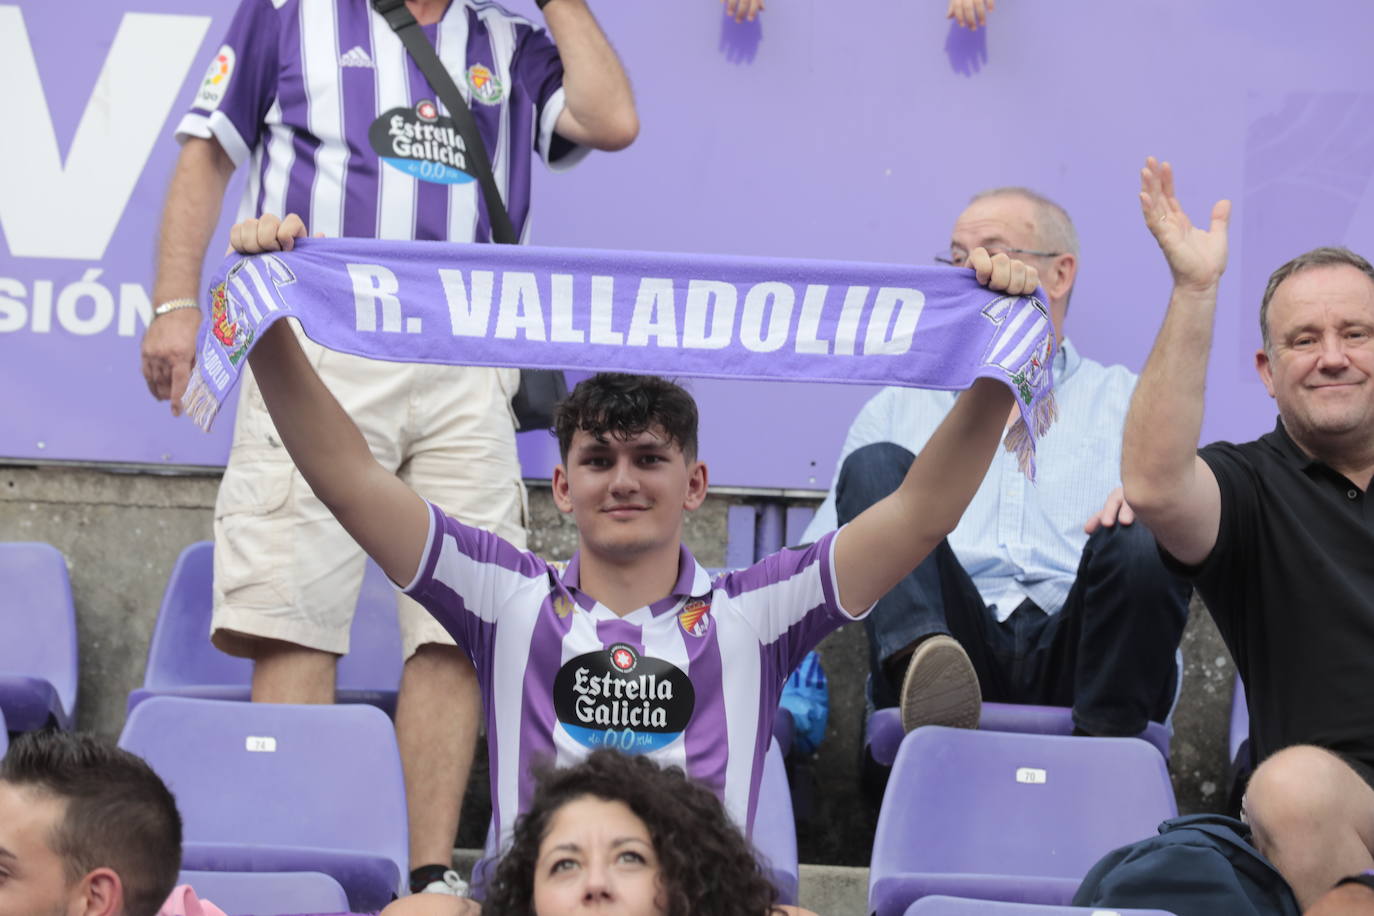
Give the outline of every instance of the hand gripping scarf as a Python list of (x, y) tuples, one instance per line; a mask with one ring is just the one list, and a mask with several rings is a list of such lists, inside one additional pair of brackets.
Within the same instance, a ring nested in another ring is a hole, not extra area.
[(1053, 329), (1042, 297), (1008, 297), (977, 285), (972, 270), (859, 263), (361, 239), (301, 239), (293, 251), (226, 258), (211, 285), (211, 318), (203, 327), (185, 403), (188, 414), (205, 430), (246, 364), (247, 353), (271, 322), (289, 316), (299, 321), (306, 335), (329, 349), (381, 360), (505, 367), (539, 367), (736, 379), (880, 384), (947, 390), (965, 390), (979, 377), (993, 377), (1014, 389), (1021, 414), (1005, 440), (1033, 479), (1035, 438), (1046, 431), (1056, 415), (1052, 387)]

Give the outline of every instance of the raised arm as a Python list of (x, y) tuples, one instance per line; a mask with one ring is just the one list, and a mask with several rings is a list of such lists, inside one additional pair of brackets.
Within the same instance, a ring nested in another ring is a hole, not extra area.
[[(217, 140), (189, 137), (181, 149), (166, 198), (157, 249), (157, 271), (153, 289), (153, 302), (158, 305), (177, 299), (199, 300), (200, 274), (207, 247), (219, 217), (222, 198), (235, 165)], [(179, 414), (193, 363), (201, 312), (199, 307), (178, 309), (152, 319), (145, 333), (141, 348), (142, 371), (151, 394), (159, 400), (170, 400), (173, 414)]]
[(1149, 158), (1142, 172), (1141, 206), (1144, 218), (1164, 255), (1173, 277), (1173, 288), (1164, 322), (1132, 398), (1123, 435), (1122, 476), (1125, 498), (1167, 551), (1180, 561), (1193, 566), (1205, 560), (1215, 545), (1220, 521), (1220, 492), (1214, 475), (1197, 453), (1203, 413), (1206, 372), (1210, 353), (1218, 286), (1227, 262), (1227, 230), (1231, 204), (1224, 199), (1213, 206), (1209, 230), (1193, 226), (1175, 197), (1171, 165)]
[(637, 137), (639, 124), (629, 80), (617, 55), (584, 0), (549, 0), (544, 10), (547, 26), (557, 46), (564, 70), (563, 86), (567, 105), (555, 124), (555, 132), (573, 143), (604, 150), (618, 150), (629, 146)]
[[(309, 485), (345, 529), (394, 582), (405, 584), (414, 579), (426, 546), (430, 520), (428, 505), (411, 489), (376, 461), (360, 431), (317, 375), (285, 320), (274, 323), (249, 353), (249, 363), (281, 441)], [(247, 254), (294, 248), (294, 240), (307, 234), (301, 219), (293, 214), (281, 221), (271, 214), (234, 225), (230, 237), (234, 249)]]
[[(835, 548), (835, 566), (841, 605), (852, 613), (862, 613), (920, 563), (954, 528), (981, 484), (996, 453), (1015, 399), (1005, 384), (991, 379), (980, 379), (960, 397), (918, 455), (898, 489), (865, 511), (839, 532)], [(980, 281), (992, 289), (1014, 295), (1029, 295), (1039, 283), (1036, 269), (1000, 254), (991, 259), (983, 248), (976, 248), (968, 260)]]

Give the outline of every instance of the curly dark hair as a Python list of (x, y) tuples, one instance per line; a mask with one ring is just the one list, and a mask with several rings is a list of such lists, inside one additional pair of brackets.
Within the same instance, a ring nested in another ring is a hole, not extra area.
[(647, 826), (658, 860), (668, 916), (763, 916), (775, 912), (777, 892), (759, 867), (749, 843), (730, 820), (721, 802), (709, 789), (691, 780), (677, 767), (661, 768), (647, 758), (600, 748), (575, 767), (543, 772), (530, 808), (516, 823), (512, 845), (497, 867), (481, 912), (498, 916), (534, 916), (533, 897), (534, 876), (540, 848), (555, 813), (567, 803), (586, 796), (625, 803)]
[(655, 376), (602, 372), (584, 380), (555, 408), (554, 431), (558, 439), (561, 459), (565, 462), (575, 433), (580, 429), (598, 438), (609, 436), (627, 440), (655, 427), (661, 427), (671, 442), (678, 444), (689, 463), (695, 460), (697, 451), (698, 410), (692, 396), (677, 383)]

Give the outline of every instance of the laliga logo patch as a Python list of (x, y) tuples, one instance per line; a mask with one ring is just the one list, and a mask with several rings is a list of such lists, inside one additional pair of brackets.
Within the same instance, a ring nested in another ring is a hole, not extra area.
[(636, 754), (658, 750), (678, 739), (691, 719), (695, 703), (694, 687), (685, 673), (665, 660), (640, 654), (633, 646), (619, 642), (611, 647), (575, 657), (560, 668), (553, 685), (555, 713), (562, 727), (578, 743), (589, 748), (607, 747)]
[(485, 65), (478, 63), (469, 67), (466, 76), (472, 99), (491, 106), (499, 104), (504, 94), (503, 87), (499, 79)]
[(686, 602), (678, 617), (679, 622), (684, 632), (695, 637), (704, 637), (709, 629), (710, 623), (709, 615), (711, 604), (709, 600), (698, 598), (692, 598)]
[(236, 55), (233, 48), (226, 44), (221, 47), (212, 61), (197, 93), (195, 101), (196, 107), (212, 111), (218, 107), (226, 92), (235, 65)]

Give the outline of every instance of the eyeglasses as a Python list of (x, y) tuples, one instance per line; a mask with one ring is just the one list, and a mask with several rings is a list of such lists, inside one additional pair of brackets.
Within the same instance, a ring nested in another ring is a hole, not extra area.
[[(970, 253), (960, 248), (951, 247), (947, 252), (941, 252), (934, 255), (934, 260), (938, 263), (958, 267), (966, 266)], [(1059, 257), (1063, 252), (1047, 252), (1011, 247), (990, 247), (986, 249), (991, 257), (1000, 253), (1010, 255), (1028, 255), (1038, 257)]]

